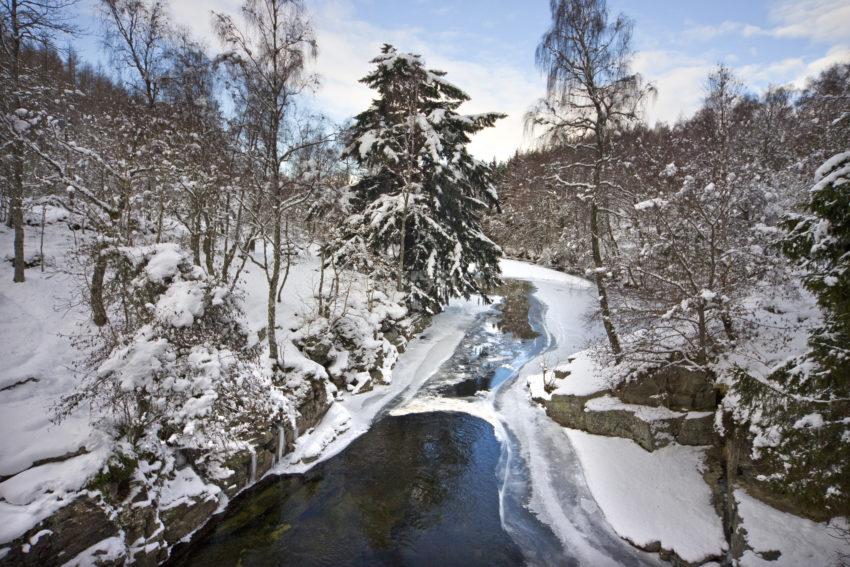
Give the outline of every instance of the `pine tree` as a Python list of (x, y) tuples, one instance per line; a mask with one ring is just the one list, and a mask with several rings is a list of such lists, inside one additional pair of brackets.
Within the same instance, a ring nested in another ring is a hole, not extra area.
[(822, 311), (823, 323), (809, 335), (809, 352), (788, 362), (763, 382), (742, 376), (737, 388), (754, 421), (751, 428), (764, 442), (760, 443), (761, 459), (773, 473), (764, 477), (774, 490), (788, 494), (817, 510), (825, 510), (831, 515), (850, 516), (850, 424), (847, 419), (850, 406), (850, 247), (850, 152), (843, 152), (826, 161), (817, 171), (803, 214), (788, 216), (783, 224), (788, 233), (782, 244), (784, 253), (802, 274), (805, 287), (814, 294)]
[(491, 113), (469, 116), (458, 114), (457, 108), (470, 97), (444, 79), (445, 72), (426, 69), (419, 55), (400, 53), (390, 45), (384, 45), (381, 55), (372, 61), (377, 67), (361, 81), (377, 91), (379, 95), (368, 109), (355, 118), (343, 156), (354, 160), (366, 172), (349, 190), (351, 214), (328, 247), (329, 264), (357, 268), (379, 277), (396, 279), (398, 290), (406, 292), (413, 307), (434, 313), (452, 297), (486, 293), (488, 289), (499, 282), (498, 260), (502, 252), (483, 232), (480, 224), (482, 212), (489, 206), (499, 207), (491, 167), (473, 158), (466, 148), (472, 134), (491, 126), (504, 114)]

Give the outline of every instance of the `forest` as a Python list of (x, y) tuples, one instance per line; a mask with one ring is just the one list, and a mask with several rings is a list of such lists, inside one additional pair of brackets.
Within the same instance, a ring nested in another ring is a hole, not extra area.
[(301, 0), (242, 0), (233, 10), (204, 5), (214, 46), (174, 23), (175, 0), (96, 0), (98, 40), (110, 66), (81, 58), (78, 0), (0, 0), (0, 361), (0, 565), (321, 565), (848, 565), (850, 556), (850, 60), (830, 64), (800, 83), (749, 87), (735, 66), (719, 61), (701, 80), (701, 105), (672, 123), (646, 118), (661, 88), (634, 68), (636, 21), (600, 0), (551, 0), (533, 59), (546, 87), (521, 116), (528, 145), (508, 159), (482, 159), (469, 145), (508, 118), (503, 108), (470, 115), (467, 77), (431, 68), (423, 56), (378, 38), (363, 84), (372, 102), (344, 121), (330, 118), (313, 96), (323, 82), (314, 65), (323, 48), (312, 4)]

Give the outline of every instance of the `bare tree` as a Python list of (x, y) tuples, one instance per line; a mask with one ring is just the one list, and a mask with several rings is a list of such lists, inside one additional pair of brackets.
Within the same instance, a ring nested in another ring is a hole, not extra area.
[[(22, 79), (25, 73), (23, 66), (23, 53), (28, 44), (50, 44), (57, 33), (71, 33), (75, 29), (62, 15), (63, 10), (74, 4), (77, 0), (0, 0), (0, 76), (6, 87), (2, 89), (1, 105), (6, 116), (24, 109), (26, 89)], [(25, 123), (20, 118), (11, 124), (13, 131), (8, 138), (10, 173), (9, 185), (10, 201), (10, 223), (14, 230), (14, 272), (13, 281), (19, 283), (25, 281), (24, 231), (23, 226), (24, 177), (25, 146), (18, 138), (18, 134), (24, 134)]]
[(317, 41), (301, 0), (244, 0), (241, 11), (243, 23), (239, 24), (229, 15), (214, 13), (215, 28), (226, 50), (221, 59), (231, 70), (238, 81), (237, 103), (252, 119), (255, 146), (252, 153), (256, 162), (255, 216), (262, 228), (262, 234), (271, 252), (270, 258), (264, 253), (262, 265), (265, 270), (269, 287), (267, 333), (270, 359), (278, 360), (278, 346), (276, 338), (276, 299), (283, 263), (283, 231), (285, 211), (301, 201), (302, 195), (297, 189), (296, 178), (298, 167), (292, 164), (310, 147), (319, 143), (312, 137), (312, 129), (298, 126), (295, 102), (299, 94), (315, 85), (316, 78), (305, 71), (306, 61), (317, 54)]
[(617, 360), (621, 358), (622, 348), (611, 314), (606, 281), (610, 268), (606, 266), (603, 250), (604, 229), (608, 222), (604, 215), (607, 195), (617, 187), (606, 174), (615, 166), (612, 148), (615, 133), (635, 122), (643, 100), (652, 92), (652, 88), (644, 85), (640, 76), (630, 71), (632, 22), (621, 14), (610, 22), (605, 0), (551, 0), (552, 25), (542, 38), (536, 52), (537, 65), (547, 74), (547, 96), (529, 115), (531, 127), (542, 127), (551, 140), (587, 155), (587, 160), (571, 161), (567, 167), (581, 171), (581, 181), (564, 181), (563, 185), (581, 190), (581, 199), (589, 203), (589, 222), (591, 253), (603, 324), (612, 350)]
[(124, 68), (133, 69), (139, 76), (129, 82), (132, 88), (141, 93), (150, 109), (154, 107), (160, 94), (166, 67), (167, 40), (170, 32), (168, 24), (166, 7), (162, 0), (101, 0), (106, 30), (105, 43), (116, 63)]

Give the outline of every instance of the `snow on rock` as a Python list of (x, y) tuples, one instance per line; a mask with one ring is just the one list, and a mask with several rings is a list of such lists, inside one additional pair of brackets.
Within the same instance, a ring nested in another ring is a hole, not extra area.
[(89, 567), (93, 565), (104, 564), (108, 564), (112, 561), (117, 561), (127, 556), (128, 552), (124, 539), (123, 531), (120, 535), (107, 538), (93, 545), (79, 554), (69, 561), (63, 564), (63, 567)]
[(207, 499), (216, 497), (222, 491), (218, 486), (205, 483), (197, 473), (190, 467), (186, 467), (177, 471), (174, 478), (166, 481), (160, 491), (159, 510), (165, 510), (189, 503), (200, 498)]
[[(536, 373), (529, 376), (527, 380), (533, 398), (537, 399), (550, 400), (555, 395), (586, 396), (605, 391), (610, 388), (611, 380), (605, 368), (600, 367), (594, 358), (592, 349), (582, 351), (570, 356), (567, 363), (557, 365), (554, 370), (547, 371), (545, 379), (543, 373)], [(555, 388), (551, 391), (547, 391), (545, 386), (548, 379)], [(567, 374), (565, 378), (556, 378), (555, 372)]]
[(710, 489), (701, 476), (705, 449), (697, 447), (670, 445), (653, 452), (647, 452), (631, 440), (593, 435), (576, 430), (566, 429), (567, 436), (578, 454), (588, 486), (607, 519), (618, 534), (639, 546), (648, 546), (658, 541), (663, 549), (671, 550), (686, 561), (696, 563), (720, 556), (727, 547), (720, 518), (712, 506)]
[(609, 395), (599, 397), (589, 400), (584, 404), (585, 411), (599, 412), (610, 411), (626, 411), (633, 414), (640, 419), (647, 422), (669, 419), (675, 419), (684, 416), (686, 413), (674, 411), (662, 406), (657, 407), (624, 403), (617, 398)]
[[(741, 489), (736, 489), (735, 498), (738, 504), (738, 513), (742, 521), (742, 526), (747, 533), (747, 543), (752, 549), (746, 550), (740, 560), (741, 567), (768, 567), (827, 566), (839, 564), (839, 554), (850, 555), (850, 543), (838, 536), (838, 528), (846, 525), (819, 523), (777, 510), (757, 500)], [(782, 554), (775, 560), (764, 559), (760, 554), (770, 551), (778, 551)]]
[(74, 500), (76, 494), (101, 468), (107, 457), (105, 449), (90, 453), (55, 463), (50, 463), (29, 469), (8, 479), (0, 484), (0, 543), (5, 543), (18, 538), (39, 522)]
[(316, 430), (315, 434), (305, 436), (296, 440), (296, 446), (290, 458), (291, 462), (303, 462), (308, 463), (316, 460), (324, 449), (350, 428), (351, 420), (351, 413), (341, 404), (335, 403), (331, 405), (321, 423), (321, 427)]

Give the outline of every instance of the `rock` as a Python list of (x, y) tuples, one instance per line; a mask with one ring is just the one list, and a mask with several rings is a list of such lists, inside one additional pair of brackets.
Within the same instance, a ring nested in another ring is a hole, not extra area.
[(165, 526), (164, 539), (169, 545), (173, 545), (205, 524), (218, 507), (218, 500), (210, 495), (201, 498), (188, 503), (184, 503), (169, 509), (160, 512), (161, 520)]
[(299, 416), (296, 421), (299, 432), (304, 432), (318, 424), (330, 406), (330, 403), (327, 398), (327, 391), (324, 383), (320, 380), (311, 380), (311, 392), (298, 407)]
[[(708, 445), (714, 442), (713, 414), (688, 414), (663, 408), (625, 404), (607, 394), (601, 395), (597, 393), (589, 396), (553, 395), (551, 400), (543, 400), (548, 415), (561, 425), (599, 435), (622, 437), (633, 440), (646, 450), (651, 451), (675, 442), (685, 445)], [(603, 401), (608, 404), (599, 404)]]
[[(118, 534), (119, 529), (96, 502), (88, 496), (81, 496), (35, 526), (20, 538), (1, 547), (11, 547), (11, 551), (0, 561), (0, 565), (33, 566), (44, 566), (64, 563), (100, 541)], [(31, 544), (31, 539), (45, 529), (51, 532), (42, 534)], [(24, 545), (29, 546), (27, 554), (23, 552)]]
[(662, 406), (677, 410), (692, 411), (703, 411), (714, 410), (718, 404), (718, 396), (714, 384), (713, 376), (706, 372), (674, 366), (670, 366), (656, 370), (625, 383), (616, 389), (616, 394), (624, 403), (653, 406)]

